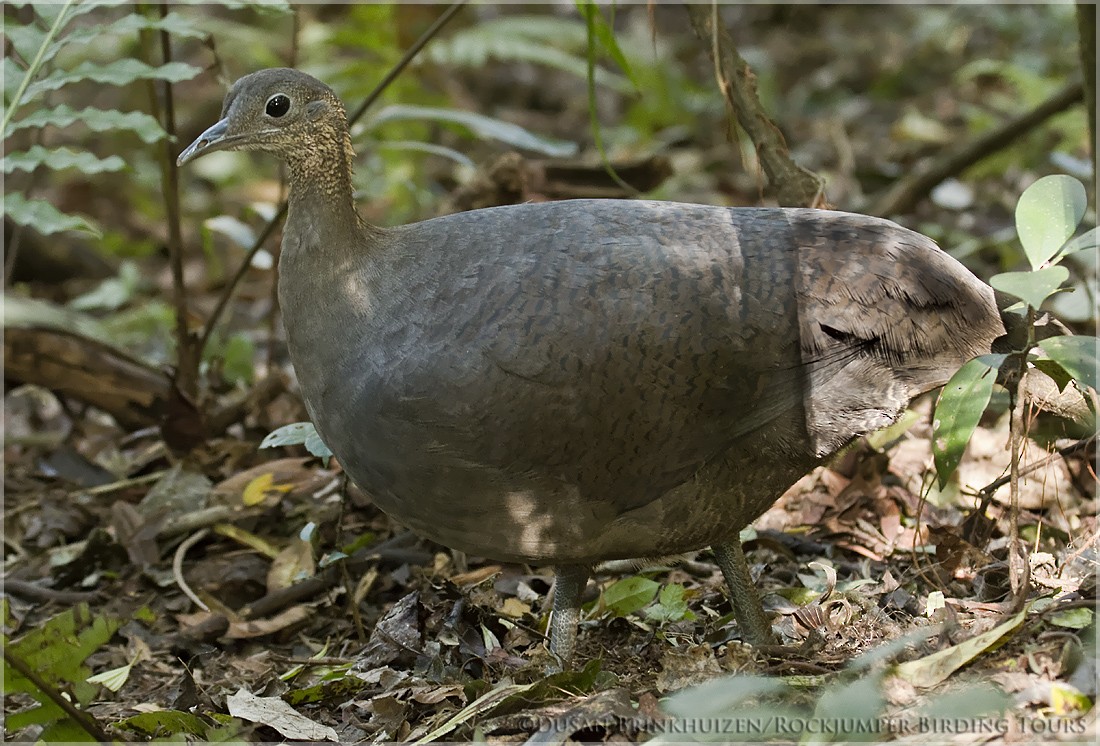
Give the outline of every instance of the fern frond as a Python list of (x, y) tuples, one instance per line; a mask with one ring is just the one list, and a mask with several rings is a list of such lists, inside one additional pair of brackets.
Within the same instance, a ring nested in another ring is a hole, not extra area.
[(171, 62), (158, 66), (152, 66), (135, 59), (123, 59), (103, 64), (86, 61), (69, 70), (57, 71), (31, 84), (24, 95), (24, 101), (48, 91), (54, 91), (72, 83), (87, 81), (117, 86), (124, 86), (140, 80), (154, 79), (177, 83), (193, 78), (203, 71), (199, 68), (182, 62)]
[[(587, 33), (585, 25), (574, 19), (531, 17), (518, 17), (492, 20), (459, 31), (447, 39), (438, 39), (423, 51), (424, 59), (442, 65), (479, 68), (491, 59), (504, 62), (527, 62), (557, 69), (582, 79), (588, 79), (588, 60), (571, 50), (585, 48)], [(598, 66), (595, 71), (595, 83), (625, 94), (633, 89), (628, 79)]]
[(55, 148), (47, 148), (40, 145), (35, 145), (25, 151), (10, 153), (3, 160), (3, 172), (8, 174), (18, 171), (30, 172), (39, 167), (45, 167), (54, 170), (76, 169), (87, 175), (124, 170), (126, 165), (122, 158), (114, 155), (102, 159), (86, 151), (75, 151), (65, 147)]
[(89, 233), (99, 238), (103, 234), (97, 225), (85, 218), (61, 212), (51, 204), (43, 200), (29, 200), (17, 192), (4, 194), (4, 214), (18, 225), (34, 228), (39, 234), (46, 235), (74, 230)]
[(5, 136), (26, 128), (39, 128), (47, 126), (63, 128), (79, 123), (92, 132), (106, 132), (127, 131), (132, 132), (148, 145), (168, 136), (155, 118), (143, 112), (133, 111), (128, 112), (100, 109), (90, 107), (79, 110), (75, 110), (65, 104), (48, 109), (38, 110), (23, 118), (10, 124)]
[[(89, 107), (78, 111), (64, 105), (27, 112), (45, 94), (85, 80), (100, 85), (126, 86), (140, 80), (163, 80), (175, 83), (195, 77), (201, 69), (176, 61), (156, 67), (131, 58), (102, 63), (87, 60), (68, 70), (51, 69), (51, 64), (65, 48), (81, 44), (100, 43), (105, 36), (132, 35), (142, 31), (163, 31), (179, 37), (201, 38), (207, 34), (192, 20), (174, 12), (161, 17), (149, 17), (131, 12), (109, 21), (74, 24), (73, 19), (99, 9), (127, 5), (123, 0), (69, 0), (62, 4), (13, 2), (13, 6), (28, 5), (33, 11), (32, 21), (23, 25), (7, 18), (5, 31), (12, 53), (3, 57), (4, 99), (5, 105), (0, 130), (6, 141), (12, 134), (50, 126), (63, 128), (82, 123), (90, 132), (132, 132), (148, 144), (162, 140), (167, 135), (155, 118), (141, 112), (126, 112)], [(61, 147), (49, 148), (37, 143), (22, 151), (7, 151), (2, 170), (4, 174), (29, 173), (41, 168), (56, 170), (76, 169), (87, 176), (126, 169), (126, 162), (117, 155), (102, 158), (90, 152)], [(19, 225), (29, 226), (46, 235), (71, 229), (99, 234), (98, 228), (86, 218), (65, 214), (45, 201), (28, 199), (24, 194), (6, 192), (4, 213)]]

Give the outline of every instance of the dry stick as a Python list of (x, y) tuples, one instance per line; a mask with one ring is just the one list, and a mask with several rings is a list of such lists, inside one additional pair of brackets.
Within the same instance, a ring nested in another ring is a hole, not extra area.
[[(1030, 565), (1017, 551), (1020, 543), (1019, 532), (1019, 496), (1020, 462), (1025, 439), (1027, 435), (1024, 423), (1025, 402), (1023, 381), (1027, 371), (1027, 355), (1036, 344), (1035, 333), (1036, 310), (1029, 305), (1027, 311), (1027, 323), (1028, 337), (1023, 350), (1019, 355), (1017, 374), (1014, 384), (1009, 390), (1012, 407), (1010, 415), (1010, 519), (1011, 533), (1008, 549), (1008, 559), (1011, 592), (1015, 595), (1013, 613), (1020, 611), (1026, 602), (1030, 578)], [(1026, 558), (1026, 548), (1023, 553)]]
[(878, 200), (869, 211), (872, 215), (887, 216), (908, 212), (936, 186), (947, 178), (961, 173), (979, 161), (1003, 149), (1020, 137), (1035, 129), (1048, 119), (1084, 99), (1083, 87), (1079, 80), (1068, 84), (1033, 109), (1009, 120), (997, 128), (988, 132), (952, 151), (948, 151), (936, 158), (917, 166), (910, 176), (900, 181)]
[[(348, 119), (349, 127), (354, 124), (396, 78), (420, 51), (465, 4), (467, 0), (460, 0), (447, 8), (437, 19), (406, 52)], [(200, 340), (198, 348), (201, 354), (229, 301), (250, 265), (253, 258), (273, 232), (287, 211), (288, 203), (283, 200), (276, 214), (266, 225), (243, 260), (237, 272), (227, 286), (207, 322)]]
[(54, 687), (43, 679), (22, 660), (11, 652), (9, 645), (3, 645), (3, 658), (7, 664), (30, 682), (73, 720), (80, 727), (99, 743), (110, 743), (111, 739), (90, 714), (80, 710)]
[(33, 601), (64, 603), (72, 605), (84, 602), (94, 602), (100, 598), (100, 592), (78, 591), (67, 591), (44, 587), (31, 582), (10, 578), (4, 578), (2, 582), (4, 593)]
[(757, 96), (755, 76), (748, 64), (740, 55), (726, 29), (718, 23), (717, 4), (710, 7), (690, 3), (685, 6), (696, 35), (707, 44), (708, 52), (714, 62), (716, 77), (728, 106), (753, 143), (760, 163), (764, 170), (781, 206), (817, 207), (823, 198), (823, 179), (793, 161), (779, 128), (769, 119)]
[[(427, 561), (426, 553), (400, 548), (412, 535), (405, 532), (371, 548), (361, 550), (350, 557), (329, 566), (316, 575), (288, 587), (275, 591), (240, 609), (236, 618), (247, 620), (265, 617), (278, 612), (298, 602), (315, 596), (336, 585), (344, 577), (342, 567), (346, 567), (349, 573), (357, 573), (379, 561), (399, 561), (404, 562)], [(197, 639), (209, 639), (224, 633), (230, 623), (226, 614), (216, 613), (188, 631), (186, 636)]]

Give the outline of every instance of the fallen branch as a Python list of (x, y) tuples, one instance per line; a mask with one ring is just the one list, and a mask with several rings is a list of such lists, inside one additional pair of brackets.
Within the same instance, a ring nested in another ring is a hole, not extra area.
[(1007, 121), (1003, 124), (954, 150), (950, 150), (917, 166), (910, 175), (896, 183), (888, 192), (879, 199), (869, 211), (871, 215), (886, 216), (909, 212), (940, 183), (951, 176), (956, 176), (983, 159), (1003, 149), (1019, 138), (1035, 129), (1051, 117), (1082, 101), (1084, 94), (1081, 82), (1075, 81), (1067, 85), (1033, 109)]
[(726, 29), (718, 24), (717, 5), (698, 5), (689, 3), (685, 6), (696, 34), (707, 46), (708, 52), (715, 66), (716, 78), (731, 112), (753, 143), (760, 163), (780, 205), (796, 207), (817, 207), (822, 205), (824, 184), (822, 178), (793, 162), (781, 132), (767, 115), (757, 96), (755, 76), (748, 64), (740, 55)]

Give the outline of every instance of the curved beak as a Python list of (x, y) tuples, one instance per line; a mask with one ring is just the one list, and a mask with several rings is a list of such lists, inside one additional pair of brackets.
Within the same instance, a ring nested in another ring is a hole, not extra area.
[(228, 118), (224, 118), (205, 130), (198, 138), (179, 154), (177, 161), (177, 166), (181, 166), (208, 152), (223, 149), (232, 145), (239, 138), (225, 137), (229, 124)]

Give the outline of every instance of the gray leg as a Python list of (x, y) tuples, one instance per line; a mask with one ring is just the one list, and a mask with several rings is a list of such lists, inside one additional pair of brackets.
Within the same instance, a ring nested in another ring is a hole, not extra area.
[(553, 671), (569, 667), (575, 648), (581, 596), (586, 586), (590, 573), (590, 568), (586, 566), (572, 565), (556, 568), (553, 607), (549, 626), (550, 638), (550, 651), (555, 660), (551, 665)]
[(715, 545), (711, 547), (729, 589), (735, 617), (746, 640), (754, 645), (766, 645), (775, 643), (770, 624), (765, 615), (758, 596), (755, 592), (741, 543), (738, 537), (727, 543)]

